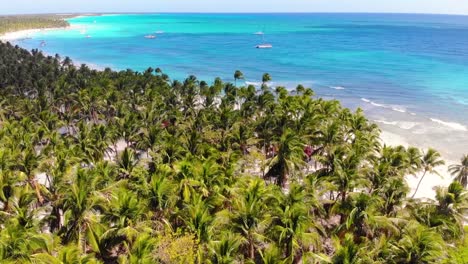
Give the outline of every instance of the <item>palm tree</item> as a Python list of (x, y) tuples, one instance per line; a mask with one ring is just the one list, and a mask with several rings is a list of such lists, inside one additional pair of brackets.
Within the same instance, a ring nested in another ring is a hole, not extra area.
[(281, 137), (278, 143), (278, 151), (273, 159), (272, 158), (269, 164), (269, 168), (268, 172), (264, 177), (276, 177), (276, 184), (284, 188), (287, 186), (289, 176), (295, 171), (300, 169), (303, 164), (304, 166), (304, 145), (296, 134), (291, 131), (286, 130)]
[(212, 253), (212, 257), (211, 263), (216, 264), (227, 264), (236, 263), (236, 254), (239, 248), (243, 242), (243, 238), (241, 236), (230, 233), (231, 232), (227, 232), (222, 234), (220, 240), (210, 242), (210, 249)]
[(390, 256), (392, 260), (398, 263), (406, 263), (410, 264), (417, 263), (436, 263), (441, 261), (445, 254), (444, 242), (441, 236), (437, 233), (428, 228), (421, 225), (414, 221), (410, 221), (403, 230), (403, 234), (400, 240), (394, 242), (393, 249), (393, 256)]
[(36, 173), (43, 159), (43, 155), (37, 153), (32, 147), (28, 147), (25, 151), (22, 152), (19, 158), (19, 161), (17, 165), (19, 171), (23, 172), (27, 176), (27, 180), (30, 185), (35, 191), (39, 204), (42, 204), (44, 201), (41, 191), (41, 184), (37, 182), (37, 178)]
[(145, 219), (146, 205), (145, 203), (138, 199), (137, 195), (131, 191), (125, 188), (120, 188), (112, 193), (103, 217), (103, 221), (111, 223), (114, 228), (125, 230), (126, 228), (135, 226), (137, 221)]
[(414, 198), (419, 188), (421, 183), (425, 176), (427, 172), (439, 175), (439, 173), (434, 169), (438, 166), (444, 165), (445, 161), (441, 159), (441, 157), (440, 153), (435, 150), (431, 148), (429, 148), (422, 158), (421, 162), (421, 166), (423, 171), (423, 174), (420, 179), (414, 193), (413, 192), (412, 198)]
[(449, 166), (449, 170), (451, 174), (455, 177), (455, 180), (462, 184), (463, 187), (466, 188), (468, 184), (468, 155), (464, 155), (461, 160), (461, 164), (456, 164)]
[(166, 210), (171, 210), (175, 204), (176, 196), (176, 185), (170, 180), (169, 175), (160, 175), (162, 176), (153, 175), (150, 182), (148, 186), (149, 190), (148, 191), (149, 207), (155, 212), (155, 216), (158, 217), (162, 215)]
[(360, 249), (359, 245), (355, 243), (351, 234), (346, 234), (343, 242), (342, 243), (336, 238), (334, 239), (336, 250), (335, 254), (333, 256), (331, 263), (336, 264), (359, 264), (362, 257), (360, 253)]
[(262, 234), (269, 224), (270, 220), (270, 216), (267, 211), (266, 204), (269, 199), (267, 191), (264, 182), (257, 179), (247, 181), (245, 184), (241, 184), (238, 195), (239, 199), (232, 200), (233, 208), (230, 217), (230, 224), (234, 232), (241, 235), (246, 241), (246, 249), (245, 254), (249, 259), (254, 260), (257, 250), (257, 241), (262, 240)]
[(236, 70), (234, 74), (235, 84), (237, 87), (237, 80), (242, 79), (244, 79), (244, 76), (242, 72), (238, 70)]
[(96, 218), (93, 212), (101, 207), (102, 199), (97, 194), (92, 183), (91, 174), (87, 171), (82, 169), (77, 171), (72, 180), (71, 185), (66, 187), (65, 195), (63, 199), (64, 217), (64, 225), (60, 233), (66, 242), (77, 241), (79, 248), (84, 251), (86, 248), (86, 240), (85, 235), (88, 229), (96, 222)]
[(265, 73), (264, 73), (262, 77), (262, 84), (265, 85), (266, 85), (266, 83), (272, 80), (271, 76), (269, 75), (271, 74)]
[(138, 160), (135, 153), (132, 149), (128, 148), (125, 148), (123, 152), (121, 154), (117, 162), (122, 179), (123, 178), (129, 178), (131, 175), (135, 167), (137, 166)]
[(271, 228), (272, 240), (277, 242), (278, 248), (284, 248), (286, 258), (291, 260), (291, 263), (298, 263), (302, 260), (304, 253), (309, 248), (318, 248), (320, 241), (320, 237), (318, 234), (319, 228), (312, 218), (309, 209), (309, 204), (306, 203), (305, 189), (301, 186), (293, 184), (290, 188), (290, 192), (282, 198), (278, 207), (274, 208), (276, 212), (273, 217)]
[(196, 237), (200, 242), (205, 243), (209, 242), (211, 240), (213, 225), (213, 218), (209, 212), (209, 205), (204, 202), (201, 195), (193, 195), (191, 201), (181, 213), (182, 215), (181, 217), (190, 231), (196, 235)]
[[(143, 233), (138, 235), (136, 239), (132, 243), (127, 246), (131, 247), (128, 250), (128, 263), (130, 264), (134, 263), (143, 264), (151, 264), (156, 262), (153, 252), (157, 241), (151, 235), (146, 233)], [(118, 263), (125, 263), (123, 260)]]
[(357, 243), (362, 243), (367, 238), (371, 239), (375, 236), (377, 231), (384, 230), (388, 233), (396, 233), (398, 232), (388, 218), (379, 214), (377, 210), (380, 208), (383, 202), (380, 197), (372, 196), (365, 193), (356, 193), (348, 197), (350, 198), (342, 205), (340, 209), (345, 212), (347, 216), (345, 222), (337, 228), (339, 232), (345, 230), (354, 233), (354, 241)]

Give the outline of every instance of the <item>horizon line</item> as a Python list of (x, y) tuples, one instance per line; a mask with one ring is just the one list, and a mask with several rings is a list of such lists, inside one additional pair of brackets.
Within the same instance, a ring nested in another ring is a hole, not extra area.
[(81, 15), (96, 16), (110, 14), (114, 15), (123, 14), (121, 15), (130, 14), (240, 14), (305, 14), (359, 14), (392, 15), (430, 15), (453, 16), (468, 16), (468, 14), (456, 13), (435, 13), (413, 12), (362, 12), (328, 11), (321, 11), (301, 12), (297, 11), (279, 12), (248, 12), (250, 11), (242, 12), (180, 12), (169, 11), (163, 12), (157, 12), (153, 11), (149, 12), (145, 12), (140, 12), (58, 12), (46, 13), (48, 12), (40, 13), (14, 13), (0, 14), (0, 16), (17, 16), (40, 15)]

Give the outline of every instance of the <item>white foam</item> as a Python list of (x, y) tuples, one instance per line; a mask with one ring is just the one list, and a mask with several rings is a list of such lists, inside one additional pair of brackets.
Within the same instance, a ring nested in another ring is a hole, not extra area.
[(419, 124), (420, 123), (405, 121), (394, 121), (378, 120), (374, 120), (375, 122), (384, 124), (389, 125), (397, 126), (398, 127), (405, 130), (409, 130), (413, 128)]
[(396, 121), (392, 121), (378, 120), (374, 120), (375, 122), (382, 123), (388, 125), (397, 125), (397, 122)]
[(396, 107), (392, 107), (392, 110), (403, 113), (406, 113), (406, 110)]
[(467, 127), (461, 124), (454, 122), (446, 122), (438, 119), (432, 118), (429, 119), (434, 122), (450, 128), (454, 130), (461, 131), (468, 131)]
[(368, 99), (364, 98), (361, 98), (361, 100), (374, 106), (379, 107), (390, 109), (394, 111), (396, 111), (402, 113), (406, 113), (406, 109), (403, 108), (399, 106), (392, 106), (379, 103), (377, 103)]
[(345, 88), (346, 87), (338, 86), (330, 86), (330, 88), (337, 90), (344, 90)]
[(247, 85), (260, 86), (263, 84), (260, 82), (253, 82), (245, 81), (246, 86)]
[(373, 102), (372, 100), (370, 103), (371, 104), (378, 107), (385, 107), (385, 105)]
[(414, 122), (402, 121), (400, 122), (398, 122), (398, 127), (403, 128), (401, 129), (409, 130), (413, 128), (419, 124), (419, 123)]
[(367, 103), (371, 103), (369, 104), (379, 107), (386, 107), (385, 105), (381, 104), (375, 102), (365, 98), (361, 98), (361, 100)]

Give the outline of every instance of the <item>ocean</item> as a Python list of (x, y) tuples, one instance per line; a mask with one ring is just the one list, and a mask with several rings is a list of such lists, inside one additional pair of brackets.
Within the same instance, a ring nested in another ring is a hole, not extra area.
[[(457, 160), (468, 151), (468, 16), (397, 14), (313, 14), (124, 14), (74, 18), (68, 20), (75, 29), (46, 31), (35, 34), (32, 39), (18, 40), (16, 44), (29, 49), (38, 48), (49, 54), (58, 54), (71, 57), (75, 62), (85, 63), (98, 68), (110, 67), (116, 70), (130, 69), (142, 71), (149, 67), (159, 67), (173, 79), (182, 79), (192, 74), (209, 82), (219, 76), (225, 81), (233, 81), (234, 70), (241, 70), (246, 78), (246, 84), (259, 85), (263, 73), (271, 73), (273, 86), (281, 85), (293, 89), (298, 83), (310, 87), (321, 97), (340, 100), (345, 106), (353, 109), (361, 107), (371, 121), (379, 124), (382, 130), (401, 136), (410, 144), (422, 147), (433, 147), (441, 151), (445, 158)], [(274, 46), (270, 49), (256, 49), (255, 45), (269, 43)], [(157, 36), (153, 40), (144, 37), (151, 34)], [(46, 46), (41, 47), (40, 42), (45, 40)]]

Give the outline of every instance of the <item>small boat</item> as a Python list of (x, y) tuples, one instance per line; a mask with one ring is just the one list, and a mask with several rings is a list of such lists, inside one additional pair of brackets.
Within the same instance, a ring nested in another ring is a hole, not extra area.
[(148, 35), (144, 36), (146, 39), (154, 39), (157, 37), (154, 35)]
[(87, 38), (91, 38), (93, 36), (89, 35), (84, 36)]
[(263, 44), (256, 45), (256, 48), (259, 49), (271, 49), (273, 47), (272, 44), (266, 43), (264, 39), (264, 35), (262, 33), (262, 40)]
[(269, 49), (273, 47), (271, 44), (270, 44), (264, 43), (266, 44), (260, 44), (255, 47), (258, 49)]
[(159, 31), (155, 31), (155, 34), (162, 34), (165, 32), (161, 30), (157, 30)]
[(46, 43), (43, 39), (40, 43), (41, 48), (42, 47), (46, 46)]
[(255, 32), (254, 35), (263, 35), (265, 34), (261, 31), (257, 31), (259, 32)]

